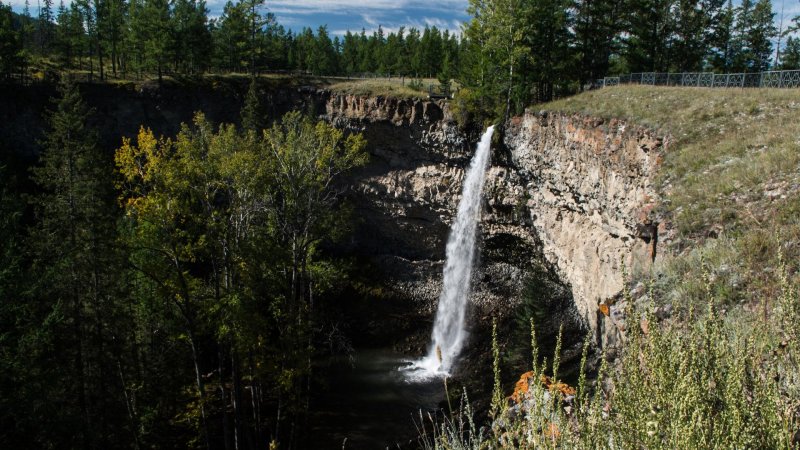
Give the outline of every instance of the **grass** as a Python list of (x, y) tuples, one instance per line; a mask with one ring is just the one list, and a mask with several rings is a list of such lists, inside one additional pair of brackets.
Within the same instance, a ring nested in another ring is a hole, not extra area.
[(676, 236), (667, 250), (676, 256), (657, 269), (661, 280), (658, 287), (684, 306), (699, 301), (704, 288), (698, 275), (702, 265), (708, 266), (714, 276), (713, 289), (724, 303), (742, 304), (751, 309), (775, 298), (777, 254), (780, 248), (792, 263), (788, 269), (793, 273), (797, 272), (796, 262), (800, 257), (800, 114), (800, 89), (696, 89), (632, 86), (622, 86), (594, 91), (544, 105), (542, 109), (610, 118), (621, 118), (656, 129), (671, 136), (673, 141), (657, 182), (661, 198), (661, 212), (674, 226)]
[(332, 83), (329, 88), (334, 92), (338, 93), (365, 96), (378, 96), (398, 98), (425, 99), (428, 95), (428, 86), (433, 84), (435, 88), (438, 86), (438, 81), (431, 79), (425, 79), (421, 80), (421, 89), (414, 89), (411, 85), (414, 79), (408, 78), (381, 78), (379, 79), (358, 79), (354, 80), (344, 79), (330, 79)]

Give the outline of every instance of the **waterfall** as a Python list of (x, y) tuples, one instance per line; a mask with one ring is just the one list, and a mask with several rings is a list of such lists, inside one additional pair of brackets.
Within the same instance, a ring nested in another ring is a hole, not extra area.
[(470, 292), (470, 283), (475, 253), (477, 224), (480, 218), (482, 190), (489, 160), (491, 141), (495, 126), (490, 126), (481, 139), (464, 180), (457, 216), (452, 226), (446, 249), (446, 261), (443, 276), (443, 287), (439, 300), (432, 336), (432, 342), (427, 355), (413, 365), (413, 378), (428, 378), (434, 376), (446, 376), (453, 367), (466, 339), (465, 320)]

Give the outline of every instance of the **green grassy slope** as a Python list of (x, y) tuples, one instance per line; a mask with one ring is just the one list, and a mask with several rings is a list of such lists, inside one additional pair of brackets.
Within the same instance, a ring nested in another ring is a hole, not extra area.
[(800, 249), (800, 90), (756, 89), (710, 89), (622, 86), (594, 91), (544, 105), (543, 109), (611, 118), (623, 118), (670, 134), (674, 138), (658, 180), (664, 215), (673, 222), (677, 236), (669, 250), (675, 255), (661, 270), (661, 286), (679, 306), (702, 298), (705, 288), (700, 272), (704, 269), (710, 273), (714, 291), (723, 304), (743, 304), (746, 309), (768, 309), (778, 295), (778, 251), (780, 246), (791, 272), (796, 272)]

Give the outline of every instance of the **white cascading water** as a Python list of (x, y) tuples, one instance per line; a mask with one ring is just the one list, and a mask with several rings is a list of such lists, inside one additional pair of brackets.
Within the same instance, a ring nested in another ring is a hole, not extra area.
[(432, 336), (431, 346), (427, 355), (412, 365), (409, 378), (422, 379), (440, 376), (447, 376), (453, 367), (466, 339), (465, 320), (470, 292), (470, 283), (475, 253), (477, 224), (480, 219), (482, 192), (489, 159), (491, 142), (494, 131), (494, 125), (485, 130), (466, 175), (463, 186), (457, 216), (452, 226), (446, 249), (446, 261), (443, 276), (443, 287), (439, 300)]

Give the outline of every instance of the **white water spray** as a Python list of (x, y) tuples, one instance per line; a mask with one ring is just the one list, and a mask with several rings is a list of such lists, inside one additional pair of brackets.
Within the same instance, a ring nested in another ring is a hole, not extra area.
[(466, 339), (465, 319), (470, 291), (470, 283), (475, 253), (475, 246), (477, 225), (480, 218), (482, 191), (489, 159), (491, 142), (495, 127), (491, 125), (483, 135), (467, 172), (464, 182), (456, 219), (453, 224), (446, 248), (446, 261), (444, 270), (443, 287), (439, 300), (432, 337), (432, 342), (428, 354), (413, 365), (410, 378), (422, 379), (438, 376), (447, 376), (453, 367)]

